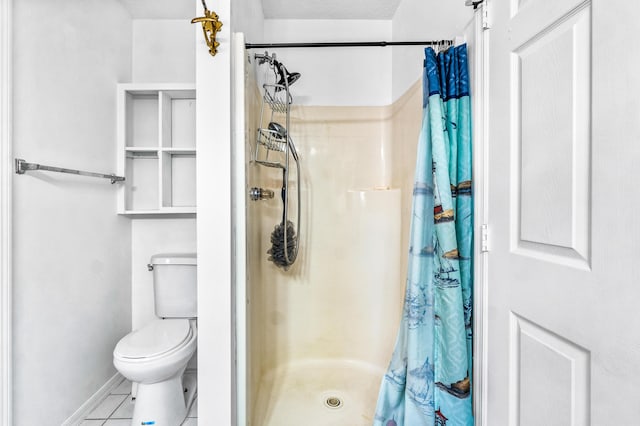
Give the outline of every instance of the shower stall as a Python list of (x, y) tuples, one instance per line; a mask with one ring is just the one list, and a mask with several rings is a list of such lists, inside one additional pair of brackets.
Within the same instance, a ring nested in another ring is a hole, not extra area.
[[(245, 101), (233, 111), (243, 128), (235, 128), (235, 134), (244, 136), (244, 146), (234, 146), (235, 215), (237, 223), (235, 310), (237, 369), (237, 423), (255, 426), (346, 426), (372, 425), (380, 383), (390, 360), (402, 314), (415, 159), (422, 114), (421, 58), (416, 61), (415, 79), (402, 94), (389, 103), (314, 102), (306, 96), (323, 71), (305, 63), (305, 56), (290, 49), (246, 49), (243, 35), (236, 34), (232, 73), (240, 82), (235, 82), (234, 96)], [(284, 268), (271, 258), (274, 231), (288, 220), (293, 221), (296, 261)], [(264, 105), (272, 83), (287, 83), (291, 103), (285, 111), (265, 114)], [(261, 137), (266, 133), (283, 143), (270, 145), (269, 158), (290, 159), (288, 181), (283, 185), (283, 168), (265, 167)], [(328, 59), (321, 66), (329, 68), (353, 51), (328, 48), (305, 53)], [(335, 85), (356, 84), (359, 76), (347, 75)], [(419, 59), (425, 46), (401, 47), (412, 50)], [(273, 57), (287, 72), (273, 73)], [(283, 200), (288, 200), (289, 211), (283, 216)], [(286, 80), (285, 74), (296, 75), (293, 81)]]
[[(268, 258), (272, 245), (271, 229), (282, 223), (283, 206), (277, 198), (249, 202), (247, 212), (248, 272), (248, 341), (249, 389), (247, 397), (253, 413), (249, 419), (252, 425), (283, 425), (317, 421), (317, 425), (340, 424), (357, 419), (358, 424), (370, 424), (380, 381), (392, 350), (402, 307), (401, 262), (401, 192), (388, 172), (393, 166), (380, 153), (389, 151), (394, 114), (393, 107), (365, 108), (296, 106), (294, 85), (290, 113), (289, 137), (295, 141), (300, 159), (300, 180), (290, 179), (282, 197), (290, 197), (290, 204), (299, 205), (298, 259), (286, 271)], [(265, 95), (258, 89), (262, 87), (250, 72), (246, 87), (248, 135), (261, 135), (262, 128), (268, 125), (260, 113)], [(248, 187), (263, 187), (278, 193), (282, 183), (281, 169), (267, 167), (259, 160), (247, 164)], [(251, 159), (261, 150), (261, 141), (250, 136), (248, 143)], [(420, 107), (414, 108), (419, 121)], [(266, 65), (256, 67), (259, 74)]]
[[(403, 226), (408, 227), (408, 218), (402, 220), (402, 195), (399, 187), (411, 181), (412, 172), (392, 174), (392, 158), (382, 154), (389, 151), (394, 132), (393, 123), (401, 118), (419, 123), (421, 95), (419, 86), (391, 107), (318, 107), (297, 105), (293, 85), (288, 134), (295, 142), (300, 161), (300, 179), (289, 179), (287, 191), (281, 191), (294, 207), (289, 217), (297, 217), (299, 251), (295, 262), (286, 271), (270, 261), (267, 252), (272, 249), (271, 231), (282, 222), (283, 206), (278, 197), (247, 202), (247, 225), (246, 352), (247, 356), (246, 423), (256, 426), (298, 424), (303, 418), (307, 424), (370, 424), (380, 381), (392, 350), (402, 307), (401, 239)], [(247, 135), (246, 158), (254, 160), (261, 147), (257, 136), (268, 124), (263, 118), (262, 66), (257, 66), (250, 52), (245, 90)], [(280, 194), (282, 185), (282, 169), (266, 166), (260, 161), (249, 161), (246, 166), (247, 185)], [(402, 161), (402, 150), (397, 148), (396, 161)], [(405, 147), (409, 158), (414, 142)]]

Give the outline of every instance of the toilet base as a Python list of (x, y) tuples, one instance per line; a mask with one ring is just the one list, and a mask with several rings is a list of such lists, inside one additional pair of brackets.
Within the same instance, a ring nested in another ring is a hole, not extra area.
[[(168, 380), (152, 384), (138, 383), (137, 388), (136, 400), (133, 414), (132, 425), (177, 426), (181, 424), (186, 417), (188, 409), (195, 395), (196, 389), (195, 381), (183, 385), (183, 376), (181, 371), (180, 374)], [(191, 382), (190, 378), (184, 382)]]
[(188, 415), (190, 409), (197, 395), (197, 374), (196, 370), (187, 369), (183, 376), (183, 384), (185, 404)]

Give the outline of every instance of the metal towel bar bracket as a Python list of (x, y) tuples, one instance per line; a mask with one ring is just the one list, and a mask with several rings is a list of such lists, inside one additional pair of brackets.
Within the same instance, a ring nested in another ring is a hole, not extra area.
[(112, 174), (106, 174), (83, 171), (43, 165), (35, 163), (29, 163), (22, 159), (15, 158), (15, 174), (23, 174), (27, 171), (39, 170), (73, 174), (85, 176), (104, 178), (110, 179), (111, 183), (121, 182), (125, 180), (125, 177), (119, 176)]

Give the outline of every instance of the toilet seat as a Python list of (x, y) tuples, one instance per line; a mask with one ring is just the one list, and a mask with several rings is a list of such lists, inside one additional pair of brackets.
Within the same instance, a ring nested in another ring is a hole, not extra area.
[(119, 341), (114, 350), (114, 356), (123, 359), (139, 360), (144, 359), (155, 358), (174, 351), (182, 346), (192, 338), (193, 332), (191, 325), (188, 319), (155, 319), (140, 329), (130, 333)]

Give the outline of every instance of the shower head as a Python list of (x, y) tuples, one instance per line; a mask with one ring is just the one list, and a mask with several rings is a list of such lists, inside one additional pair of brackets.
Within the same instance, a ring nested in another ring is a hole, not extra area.
[(288, 85), (290, 86), (298, 80), (301, 76), (301, 74), (297, 72), (289, 73), (285, 67), (285, 71), (287, 76)]
[(275, 66), (279, 79), (276, 84), (280, 85), (285, 86), (285, 81), (287, 86), (290, 86), (296, 82), (301, 76), (301, 74), (297, 72), (290, 73), (283, 64), (275, 60), (274, 61)]

